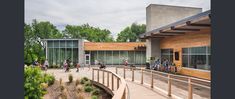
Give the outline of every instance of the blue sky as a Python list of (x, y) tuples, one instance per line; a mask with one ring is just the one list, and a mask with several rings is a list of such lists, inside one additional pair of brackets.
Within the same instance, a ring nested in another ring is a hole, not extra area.
[(40, 21), (49, 21), (55, 25), (56, 25), (59, 30), (63, 30), (66, 24), (77, 25), (88, 23), (92, 26), (99, 27), (102, 29), (106, 28), (111, 31), (114, 38), (116, 38), (117, 34), (118, 33), (127, 26), (131, 25), (134, 21), (140, 24), (146, 24), (146, 7), (150, 4), (155, 4), (174, 5), (179, 6), (198, 7), (203, 8), (203, 12), (210, 9), (210, 0), (25, 0), (25, 23), (31, 23), (32, 19), (36, 19)]

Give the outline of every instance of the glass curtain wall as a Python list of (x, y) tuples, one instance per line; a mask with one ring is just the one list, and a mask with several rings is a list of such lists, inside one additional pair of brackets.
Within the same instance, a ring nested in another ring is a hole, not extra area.
[(95, 60), (99, 60), (98, 61), (103, 63), (107, 65), (123, 65), (124, 63), (124, 59), (127, 59), (130, 64), (134, 64), (138, 65), (145, 64), (146, 60), (146, 55), (145, 51), (86, 51), (86, 53), (90, 53), (91, 57), (91, 65), (94, 65), (95, 64)]
[(78, 40), (48, 40), (47, 43), (47, 48), (48, 52), (47, 52), (49, 64), (51, 66), (55, 65), (60, 66), (62, 66), (64, 61), (64, 60), (69, 59), (72, 61), (72, 65), (77, 63), (79, 58), (78, 57)]

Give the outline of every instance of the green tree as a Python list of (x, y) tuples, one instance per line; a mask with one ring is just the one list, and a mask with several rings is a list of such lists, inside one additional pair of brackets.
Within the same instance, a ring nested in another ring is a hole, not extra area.
[(147, 25), (143, 24), (138, 25), (137, 23), (133, 23), (132, 25), (127, 27), (118, 34), (117, 41), (120, 42), (128, 42), (126, 41), (132, 42), (136, 42), (138, 38), (138, 36), (142, 33), (146, 32), (146, 26)]
[(106, 29), (102, 29), (95, 27), (93, 27), (88, 24), (84, 24), (80, 26), (79, 25), (75, 26), (77, 25), (68, 25), (66, 26), (64, 31), (63, 32), (64, 36), (68, 38), (83, 38), (93, 42), (109, 42), (113, 41), (113, 39), (111, 35), (111, 32), (110, 31)]
[(61, 38), (63, 37), (62, 32), (61, 34), (57, 28), (56, 30), (56, 26), (55, 26), (51, 23), (47, 21), (43, 22), (45, 21), (38, 22), (37, 20), (33, 20), (32, 24), (25, 24), (24, 29), (24, 56), (25, 64), (31, 64), (34, 60), (38, 59), (40, 61), (45, 59), (45, 47), (43, 42), (42, 39), (55, 38)]

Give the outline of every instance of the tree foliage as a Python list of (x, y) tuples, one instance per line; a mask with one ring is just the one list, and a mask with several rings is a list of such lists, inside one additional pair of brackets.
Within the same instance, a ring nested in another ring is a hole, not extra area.
[(95, 27), (93, 27), (88, 24), (85, 24), (80, 26), (78, 25), (68, 25), (66, 26), (64, 31), (63, 32), (65, 37), (70, 38), (83, 38), (89, 40), (87, 41), (96, 42), (109, 42), (114, 41), (111, 35), (111, 32), (110, 31), (106, 29), (102, 29)]
[(132, 42), (136, 42), (138, 40), (138, 36), (146, 31), (146, 26), (147, 25), (143, 24), (138, 25), (137, 23), (133, 23), (132, 25), (127, 27), (118, 34), (117, 41), (120, 42), (128, 42), (126, 41)]
[(24, 56), (25, 64), (30, 64), (35, 60), (44, 60), (45, 58), (45, 52), (44, 54), (45, 47), (42, 41), (42, 39), (55, 38), (62, 38), (63, 36), (56, 27), (51, 23), (47, 21), (43, 22), (45, 21), (38, 22), (37, 20), (33, 20), (32, 24), (25, 24), (24, 29)]

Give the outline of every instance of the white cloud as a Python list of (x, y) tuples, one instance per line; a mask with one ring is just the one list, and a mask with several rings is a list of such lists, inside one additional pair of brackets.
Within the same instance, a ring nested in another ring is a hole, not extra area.
[(198, 7), (203, 8), (203, 11), (210, 9), (210, 0), (25, 0), (25, 23), (31, 23), (33, 18), (34, 19), (45, 21), (49, 21), (54, 24), (61, 29), (67, 24), (79, 25), (83, 24), (88, 23), (93, 26), (109, 29), (112, 33), (112, 35), (116, 38), (117, 33), (127, 26), (134, 22), (141, 23), (145, 23), (146, 18), (146, 12), (145, 14), (146, 7), (150, 4), (155, 4), (176, 5), (181, 6)]

